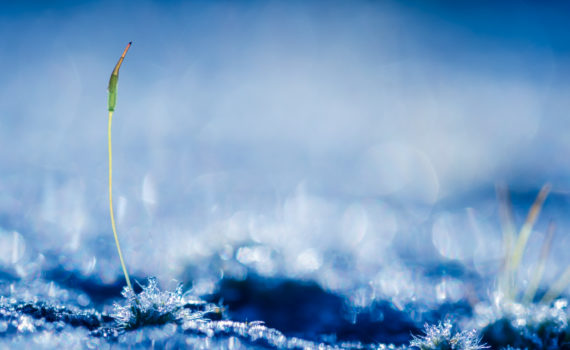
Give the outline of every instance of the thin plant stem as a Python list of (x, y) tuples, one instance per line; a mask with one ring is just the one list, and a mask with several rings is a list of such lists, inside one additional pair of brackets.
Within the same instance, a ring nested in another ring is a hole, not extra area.
[(510, 200), (509, 191), (507, 185), (497, 185), (496, 189), (499, 205), (499, 212), (503, 236), (503, 256), (501, 276), (499, 278), (499, 290), (505, 295), (510, 295), (513, 283), (513, 273), (509, 269), (509, 263), (512, 252), (513, 244), (515, 236), (515, 227), (512, 210), (512, 204)]
[(131, 283), (124, 259), (122, 253), (118, 237), (116, 230), (116, 226), (114, 218), (114, 214), (112, 194), (112, 144), (111, 131), (112, 123), (113, 111), (109, 111), (108, 126), (108, 148), (109, 170), (109, 203), (111, 223), (115, 241), (117, 249), (125, 279), (129, 289), (134, 292)]
[(567, 267), (561, 277), (553, 284), (552, 284), (550, 288), (546, 293), (541, 300), (541, 303), (549, 303), (560, 296), (565, 289), (570, 285), (570, 267)]
[(531, 280), (524, 295), (523, 300), (524, 303), (530, 303), (533, 301), (540, 282), (542, 278), (546, 264), (547, 259), (550, 254), (551, 247), (554, 235), (555, 229), (555, 225), (552, 221), (549, 226), (547, 234), (545, 238), (542, 246), (538, 263), (533, 272)]
[(108, 147), (109, 169), (109, 203), (111, 223), (115, 241), (122, 268), (128, 288), (134, 293), (132, 286), (120, 246), (115, 224), (114, 215), (112, 193), (112, 140), (111, 136), (112, 118), (116, 105), (119, 70), (127, 52), (133, 42), (129, 42), (123, 52), (112, 73), (109, 81), (108, 90)]
[[(523, 255), (526, 245), (531, 234), (536, 221), (539, 215), (545, 200), (549, 193), (551, 188), (550, 184), (546, 183), (541, 189), (530, 209), (527, 217), (521, 229), (512, 252), (510, 259), (507, 263), (507, 271), (509, 274), (513, 274), (517, 271)], [(512, 292), (514, 291), (510, 290), (509, 297), (513, 298)]]

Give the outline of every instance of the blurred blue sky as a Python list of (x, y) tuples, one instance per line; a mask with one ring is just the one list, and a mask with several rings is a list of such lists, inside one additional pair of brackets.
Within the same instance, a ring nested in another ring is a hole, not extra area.
[[(310, 214), (327, 206), (318, 200), (306, 200), (306, 193), (347, 204), (373, 198), (431, 206), (441, 200), (492, 187), (495, 182), (505, 182), (523, 190), (534, 189), (551, 180), (557, 193), (570, 192), (570, 137), (570, 85), (570, 2), (499, 1), (242, 1), (87, 1), (19, 2), (0, 4), (0, 216), (5, 226), (50, 232), (59, 230), (67, 242), (79, 232), (107, 233), (106, 89), (109, 75), (127, 41), (134, 42), (121, 70), (117, 108), (114, 121), (115, 191), (120, 228), (150, 227), (169, 218), (190, 230), (209, 225), (211, 215), (231, 217), (242, 210), (255, 210), (270, 219), (279, 216), (275, 207), (300, 206), (299, 212)], [(323, 220), (338, 212), (321, 212)]]
[[(255, 180), (243, 185), (245, 190), (272, 189), (271, 180), (287, 188), (304, 179), (325, 190), (374, 195), (395, 190), (381, 185), (382, 177), (399, 177), (398, 168), (418, 165), (437, 179), (440, 194), (501, 180), (535, 184), (557, 176), (565, 187), (568, 117), (568, 57), (570, 44), (567, 3), (505, 2), (309, 2), (248, 1), (242, 2), (133, 2), (59, 1), (3, 4), (1, 14), (1, 101), (3, 150), (2, 161), (8, 165), (24, 164), (69, 171), (74, 165), (86, 170), (103, 161), (105, 90), (108, 72), (127, 41), (135, 41), (121, 77), (117, 129), (117, 156), (149, 170), (174, 174), (168, 168), (185, 166), (183, 178), (197, 176), (199, 172), (250, 171)], [(380, 156), (387, 153), (402, 162), (411, 157), (410, 164), (391, 164)]]

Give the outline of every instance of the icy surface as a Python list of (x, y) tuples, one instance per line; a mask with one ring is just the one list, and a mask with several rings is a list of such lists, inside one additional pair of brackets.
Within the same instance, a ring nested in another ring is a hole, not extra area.
[[(548, 349), (565, 344), (568, 338), (568, 318), (566, 305), (562, 299), (550, 305), (525, 305), (512, 300), (495, 298), (496, 278), (501, 268), (501, 249), (489, 248), (497, 259), (485, 260), (461, 245), (474, 243), (453, 237), (455, 230), (467, 230), (480, 238), (493, 236), (499, 228), (494, 197), (478, 201), (475, 208), (453, 210), (443, 206), (416, 223), (417, 240), (429, 239), (420, 254), (410, 256), (405, 249), (416, 249), (413, 242), (404, 246), (394, 237), (390, 249), (375, 250), (366, 239), (375, 235), (363, 213), (369, 210), (351, 208), (343, 217), (349, 227), (358, 227), (363, 241), (351, 246), (351, 241), (333, 242), (321, 247), (316, 240), (306, 243), (294, 231), (299, 228), (310, 240), (310, 218), (298, 210), (316, 199), (300, 191), (290, 209), (301, 223), (288, 228), (289, 239), (275, 240), (244, 216), (233, 217), (218, 229), (225, 232), (222, 237), (212, 230), (195, 235), (193, 243), (202, 248), (183, 252), (179, 248), (180, 242), (163, 240), (173, 253), (168, 259), (180, 262), (183, 255), (191, 261), (174, 271), (178, 281), (134, 276), (136, 295), (124, 288), (118, 266), (105, 270), (116, 257), (112, 248), (95, 258), (88, 247), (85, 251), (62, 249), (41, 252), (41, 241), (29, 239), (16, 231), (2, 230), (0, 236), (10, 257), (1, 259), (0, 282), (1, 304), (0, 343), (7, 346), (75, 348), (140, 347), (158, 346), (169, 348), (192, 346), (199, 348), (381, 348), (414, 346), (427, 348), (444, 344), (467, 349), (486, 344), (499, 349), (503, 347)], [(520, 289), (538, 258), (531, 244), (518, 276)], [(520, 216), (525, 213), (533, 196), (515, 198), (514, 211)], [(165, 259), (155, 248), (141, 243), (151, 260)], [(563, 209), (563, 197), (552, 197), (556, 206), (544, 208), (551, 214)], [(545, 236), (546, 224), (540, 221), (533, 236)], [(142, 265), (140, 271), (151, 271), (158, 267)], [(427, 224), (428, 236), (420, 234)], [(303, 244), (311, 245), (311, 249), (300, 249)], [(394, 210), (394, 215), (410, 215)], [(249, 233), (241, 236), (246, 225)], [(284, 227), (265, 228), (279, 231)], [(544, 293), (544, 284), (538, 292)]]
[(264, 321), (240, 322), (221, 320), (221, 308), (189, 296), (183, 296), (180, 286), (174, 291), (162, 291), (158, 288), (156, 280), (151, 278), (140, 293), (135, 296), (130, 290), (125, 288), (123, 295), (126, 299), (115, 304), (110, 315), (93, 310), (88, 310), (42, 302), (19, 301), (14, 298), (0, 297), (0, 343), (10, 347), (17, 346), (51, 348), (106, 348), (111, 347), (144, 348), (151, 346), (157, 346), (161, 348), (183, 348), (187, 346), (202, 348), (227, 348), (231, 349), (250, 348), (309, 349), (396, 349), (396, 347), (379, 344), (368, 345), (356, 342), (319, 343), (295, 337), (288, 337), (279, 331), (265, 326)]

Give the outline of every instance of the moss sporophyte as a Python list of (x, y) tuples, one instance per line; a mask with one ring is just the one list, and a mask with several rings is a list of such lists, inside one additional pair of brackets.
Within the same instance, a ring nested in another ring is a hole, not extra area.
[(207, 318), (211, 319), (221, 317), (223, 309), (214, 304), (210, 304), (200, 300), (198, 304), (194, 301), (187, 299), (182, 292), (182, 287), (180, 283), (175, 291), (160, 291), (156, 278), (149, 278), (145, 287), (141, 285), (142, 291), (138, 295), (134, 291), (123, 256), (118, 237), (114, 215), (112, 192), (112, 151), (111, 132), (112, 120), (117, 100), (117, 89), (119, 70), (132, 43), (129, 42), (119, 59), (110, 77), (108, 88), (108, 149), (109, 171), (109, 204), (111, 224), (117, 250), (127, 286), (123, 290), (122, 294), (127, 300), (125, 305), (115, 304), (113, 316), (120, 329), (133, 329), (149, 325), (159, 325), (172, 322), (179, 323), (190, 320)]
[(133, 42), (129, 42), (124, 50), (111, 75), (108, 87), (108, 150), (109, 172), (109, 202), (110, 216), (112, 227), (114, 237), (121, 265), (128, 288), (134, 293), (127, 269), (125, 264), (118, 237), (114, 218), (114, 214), (112, 194), (112, 144), (111, 131), (113, 114), (116, 106), (119, 71), (126, 54)]

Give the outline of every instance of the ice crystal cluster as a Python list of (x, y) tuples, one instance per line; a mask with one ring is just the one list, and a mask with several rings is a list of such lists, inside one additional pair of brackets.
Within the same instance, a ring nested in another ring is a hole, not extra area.
[(476, 331), (471, 331), (453, 332), (453, 326), (448, 320), (443, 323), (439, 323), (438, 325), (425, 325), (425, 336), (414, 336), (414, 339), (410, 342), (410, 346), (418, 348), (422, 350), (474, 350), (488, 348), (485, 346), (480, 344), (480, 340), (476, 335)]
[(533, 349), (559, 349), (570, 344), (570, 331), (568, 327), (568, 320), (569, 316), (567, 308), (568, 302), (562, 298), (550, 304), (534, 304), (526, 305), (506, 300), (501, 300), (492, 305), (479, 304), (475, 309), (478, 326), (482, 329), (483, 338), (497, 348), (510, 346), (514, 348)]
[(162, 291), (158, 286), (158, 281), (154, 278), (149, 278), (141, 293), (135, 294), (130, 288), (126, 287), (123, 289), (122, 294), (126, 300), (125, 304), (114, 303), (114, 310), (111, 315), (116, 321), (120, 328), (129, 329), (135, 329), (143, 326), (162, 325), (171, 322), (179, 323), (191, 319), (195, 319), (203, 317), (208, 313), (222, 312), (220, 308), (210, 307), (203, 310), (197, 310), (199, 305), (200, 307), (207, 303), (196, 300), (187, 300), (183, 295), (181, 284), (173, 291)]

